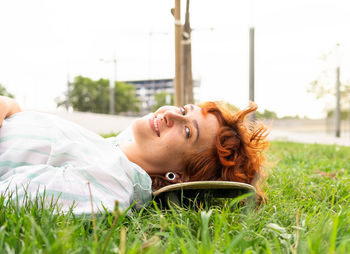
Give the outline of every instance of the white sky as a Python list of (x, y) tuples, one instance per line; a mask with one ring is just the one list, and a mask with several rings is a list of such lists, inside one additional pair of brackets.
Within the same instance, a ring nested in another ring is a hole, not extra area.
[[(83, 75), (94, 79), (111, 77), (112, 64), (101, 62), (100, 59), (111, 59), (115, 54), (118, 60), (117, 71), (117, 80), (130, 80), (154, 78), (174, 78), (174, 20), (169, 10), (174, 6), (174, 0), (25, 0), (1, 0), (0, 5), (0, 83), (16, 96), (24, 108), (47, 110), (55, 108), (54, 98), (62, 94), (66, 87), (67, 76)], [(277, 112), (279, 116), (297, 114), (314, 118), (323, 116), (325, 104), (306, 92), (308, 84), (319, 76), (325, 68), (330, 72), (335, 66), (334, 60), (326, 65), (320, 60), (322, 55), (334, 49), (336, 44), (340, 43), (341, 61), (341, 81), (350, 83), (350, 35), (349, 31), (350, 19), (350, 0), (295, 0), (291, 1), (273, 0), (191, 0), (191, 11), (193, 66), (194, 78), (201, 79), (200, 100), (225, 100), (240, 107), (245, 107), (248, 103), (248, 86), (249, 26), (255, 24), (256, 61), (255, 68), (255, 98), (261, 110), (268, 109)], [(182, 0), (182, 7), (185, 8), (185, 0)]]

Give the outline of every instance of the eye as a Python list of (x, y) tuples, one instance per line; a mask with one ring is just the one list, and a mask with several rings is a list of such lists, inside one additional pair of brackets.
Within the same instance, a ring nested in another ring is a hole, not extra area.
[[(185, 131), (186, 139), (189, 139), (191, 136), (191, 131), (189, 127), (185, 126)], [(179, 109), (182, 115), (186, 115), (186, 108), (184, 107), (180, 107)]]
[(191, 135), (191, 132), (189, 127), (185, 126), (185, 128), (186, 138), (189, 139)]
[(180, 110), (182, 115), (186, 115), (186, 111), (185, 107), (181, 107), (179, 108)]

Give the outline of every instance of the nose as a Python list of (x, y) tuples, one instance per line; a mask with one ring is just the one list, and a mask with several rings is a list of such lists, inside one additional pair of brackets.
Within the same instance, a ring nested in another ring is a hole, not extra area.
[(184, 121), (185, 121), (185, 116), (181, 114), (171, 110), (164, 111), (163, 118), (167, 126), (168, 127), (172, 127), (175, 123), (179, 122), (180, 123)]

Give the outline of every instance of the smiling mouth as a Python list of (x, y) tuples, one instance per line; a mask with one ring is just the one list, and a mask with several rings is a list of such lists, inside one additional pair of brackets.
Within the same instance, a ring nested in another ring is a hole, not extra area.
[(157, 118), (154, 118), (154, 122), (155, 130), (158, 136), (160, 136), (160, 134), (158, 124)]
[(149, 120), (152, 130), (155, 132), (158, 137), (160, 137), (159, 121), (160, 120), (156, 117), (153, 117), (155, 118)]

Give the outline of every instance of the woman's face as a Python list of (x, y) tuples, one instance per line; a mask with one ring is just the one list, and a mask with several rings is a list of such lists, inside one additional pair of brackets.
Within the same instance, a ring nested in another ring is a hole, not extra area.
[(157, 111), (135, 121), (133, 125), (133, 132), (135, 140), (135, 146), (143, 160), (146, 162), (144, 169), (151, 174), (162, 174), (170, 171), (175, 172), (181, 172), (183, 168), (183, 159), (185, 154), (189, 152), (198, 152), (210, 147), (215, 144), (215, 139), (219, 124), (217, 118), (211, 114), (203, 115), (200, 107), (191, 104), (181, 108), (173, 106), (164, 106), (158, 109)]

